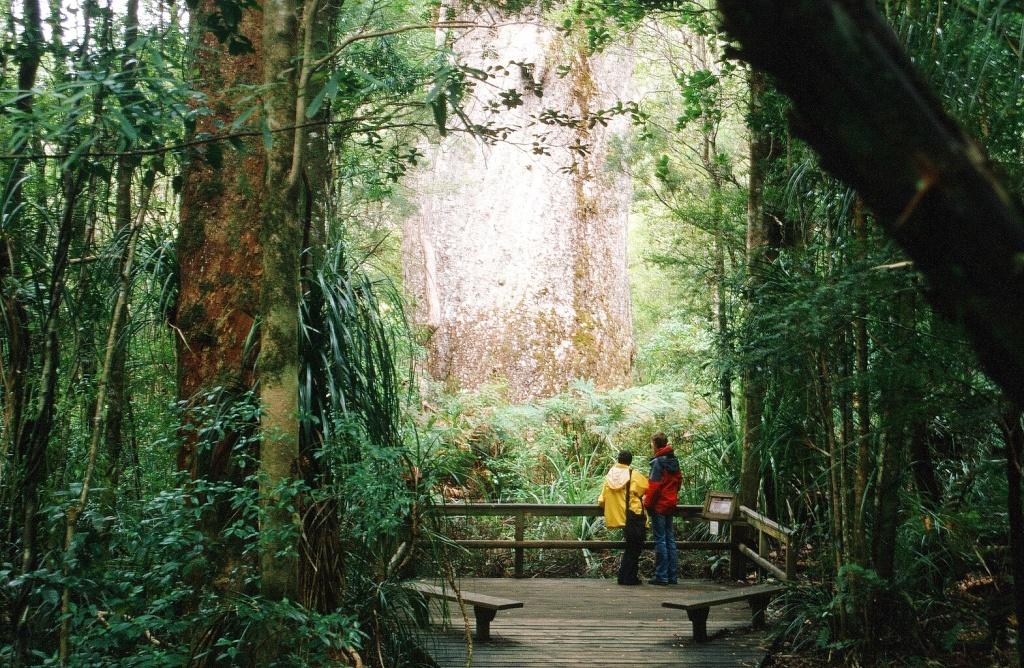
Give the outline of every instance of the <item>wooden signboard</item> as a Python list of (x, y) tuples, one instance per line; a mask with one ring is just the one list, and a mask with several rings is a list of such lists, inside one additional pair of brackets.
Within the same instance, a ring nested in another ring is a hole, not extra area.
[(734, 519), (738, 508), (736, 499), (736, 495), (730, 492), (708, 491), (704, 502), (702, 516), (706, 520), (728, 521)]

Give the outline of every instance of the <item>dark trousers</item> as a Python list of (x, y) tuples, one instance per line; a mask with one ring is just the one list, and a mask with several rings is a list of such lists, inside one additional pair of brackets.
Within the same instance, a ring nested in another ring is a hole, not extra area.
[(652, 526), (653, 540), (655, 544), (655, 580), (676, 584), (678, 575), (678, 554), (673, 527), (673, 517), (671, 513), (663, 514), (652, 512)]
[(642, 527), (639, 532), (635, 529), (624, 528), (623, 532), (626, 545), (618, 572), (618, 584), (639, 584), (638, 569), (640, 555), (643, 547), (645, 536)]

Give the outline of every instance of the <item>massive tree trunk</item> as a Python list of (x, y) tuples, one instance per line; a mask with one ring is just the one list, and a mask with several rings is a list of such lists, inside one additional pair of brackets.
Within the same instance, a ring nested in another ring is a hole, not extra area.
[[(473, 138), (452, 137), (427, 152), (432, 165), (412, 179), (418, 211), (407, 220), (404, 237), (406, 284), (416, 298), (415, 321), (427, 327), (430, 375), (469, 389), (490, 381), (507, 380), (513, 400), (548, 395), (562, 390), (575, 378), (592, 379), (598, 387), (622, 385), (630, 379), (633, 348), (626, 256), (626, 228), (631, 184), (607, 165), (611, 139), (625, 129), (626, 118), (615, 118), (606, 126), (592, 120), (596, 111), (624, 98), (633, 66), (629, 53), (586, 54), (584, 37), (574, 34), (562, 35), (531, 13), (516, 18), (517, 24), (464, 34), (452, 46), (463, 64), (492, 72), (494, 85), (480, 85), (466, 110), (474, 124), (496, 120), (499, 125), (516, 127), (507, 142), (489, 146)], [(490, 116), (484, 106), (497, 100), (500, 89), (516, 88), (523, 104), (513, 110)], [(530, 124), (546, 108), (579, 120), (569, 126)], [(498, 67), (509, 68), (504, 77)]]
[[(263, 270), (259, 223), (263, 212), (265, 157), (260, 142), (247, 139), (238, 155), (214, 143), (193, 154), (184, 172), (178, 240), (179, 292), (173, 323), (178, 349), (178, 396), (191, 407), (184, 419), (193, 425), (203, 419), (198, 410), (202, 405), (233, 402), (253, 388), (255, 380), (254, 364), (258, 345), (250, 345), (250, 336), (258, 314), (260, 278)], [(206, 19), (216, 8), (212, 0), (192, 9), (192, 30), (197, 31), (195, 61), (198, 88), (204, 93), (213, 115), (198, 118), (196, 132), (216, 132), (218, 127), (228, 127), (245, 108), (242, 99), (252, 87), (262, 84), (262, 13), (253, 9), (244, 10), (237, 30), (252, 43), (255, 52), (230, 56), (226, 47), (204, 29)], [(179, 465), (194, 477), (243, 483), (245, 476), (232, 452), (245, 431), (256, 426), (229, 425), (229, 432), (215, 442), (202, 444), (193, 430), (186, 430), (186, 440), (179, 453)], [(236, 548), (227, 544), (223, 550), (215, 547), (211, 556), (215, 567), (224, 577), (214, 577), (214, 586), (232, 588), (237, 585), (230, 576), (239, 556)], [(204, 531), (215, 546), (220, 543), (230, 510), (223, 502), (204, 515)]]

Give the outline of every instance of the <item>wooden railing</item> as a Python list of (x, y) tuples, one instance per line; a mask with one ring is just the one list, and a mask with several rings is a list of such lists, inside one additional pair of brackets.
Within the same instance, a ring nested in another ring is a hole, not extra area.
[[(781, 525), (767, 517), (745, 506), (739, 507), (741, 520), (757, 531), (758, 545), (756, 552), (741, 541), (736, 541), (736, 549), (760, 568), (781, 580), (791, 580), (795, 577), (796, 565), (796, 550), (795, 531)], [(783, 569), (767, 560), (768, 548), (767, 536), (771, 536), (779, 541), (784, 552), (785, 558), (785, 565)]]
[[(595, 504), (464, 503), (450, 503), (434, 507), (433, 512), (445, 516), (461, 516), (465, 517), (492, 516), (514, 518), (514, 539), (461, 539), (453, 542), (463, 547), (477, 549), (492, 549), (509, 548), (514, 550), (514, 577), (524, 577), (524, 550), (530, 549), (621, 549), (625, 547), (625, 541), (603, 540), (525, 540), (527, 519), (531, 517), (597, 517), (603, 515), (603, 510)], [(728, 551), (737, 559), (741, 554), (780, 579), (790, 579), (795, 569), (795, 559), (791, 561), (790, 538), (793, 532), (753, 511), (741, 506), (745, 524), (759, 530), (759, 555), (744, 544), (732, 541), (731, 533), (728, 541), (676, 541), (679, 550), (699, 550)], [(762, 555), (766, 554), (764, 532), (784, 542), (787, 558), (785, 571), (770, 563)], [(675, 517), (691, 521), (707, 521), (702, 516), (703, 507), (698, 505), (678, 505), (676, 509)], [(645, 547), (652, 548), (654, 543), (646, 542)]]

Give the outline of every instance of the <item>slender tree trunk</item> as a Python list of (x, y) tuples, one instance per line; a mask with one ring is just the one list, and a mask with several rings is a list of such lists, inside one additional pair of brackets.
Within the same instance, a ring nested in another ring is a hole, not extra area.
[(832, 380), (826, 353), (818, 350), (813, 357), (813, 363), (817, 377), (814, 386), (822, 433), (826, 443), (829, 457), (828, 464), (830, 499), (829, 504), (832, 524), (833, 550), (834, 565), (837, 573), (845, 561), (844, 530), (841, 473), (842, 462), (840, 451), (841, 445), (836, 435), (834, 413)]
[[(24, 577), (24, 583), (11, 592), (10, 622), (14, 627), (14, 666), (26, 665), (30, 662), (31, 628), (29, 605), (32, 583), (28, 574), (35, 570), (37, 562), (37, 531), (38, 490), (46, 471), (46, 448), (49, 439), (48, 419), (51, 415), (45, 403), (29, 406), (30, 388), (31, 335), (28, 324), (28, 311), (17, 297), (9, 282), (17, 279), (19, 258), (16, 232), (9, 232), (0, 240), (4, 245), (3, 264), (0, 268), (0, 280), (5, 303), (4, 313), (9, 359), (5, 381), (5, 396), (11, 403), (8, 429), (5, 434), (12, 445), (12, 469), (8, 475), (12, 492), (11, 517), (21, 526), (16, 529), (20, 541), (10, 543), (20, 548), (20, 555), (12, 551), (5, 556), (18, 564), (18, 573)], [(34, 101), (33, 89), (43, 50), (39, 0), (24, 0), (22, 21), (24, 27), (18, 51), (18, 89), (22, 93), (15, 107), (22, 113), (31, 114)], [(15, 190), (10, 200), (13, 207), (23, 200), (21, 182), (24, 177), (24, 162), (16, 161), (12, 168), (8, 181)], [(41, 390), (50, 387), (48, 373), (43, 373)], [(50, 352), (52, 339), (48, 336), (46, 350)], [(53, 280), (58, 277), (58, 268), (54, 267)]]
[[(25, 469), (21, 481), (22, 509), (21, 573), (27, 574), (35, 571), (38, 561), (37, 539), (39, 491), (48, 470), (47, 455), (53, 423), (60, 358), (60, 342), (58, 334), (59, 315), (65, 291), (64, 279), (68, 262), (68, 253), (73, 236), (73, 216), (81, 186), (79, 176), (68, 172), (64, 177), (66, 200), (53, 255), (50, 284), (48, 290), (48, 308), (43, 323), (43, 346), (38, 391), (29, 409), (28, 416), (16, 454)], [(27, 578), (15, 597), (17, 646), (16, 663), (27, 662), (29, 645), (28, 599), (33, 585), (32, 578)]]
[[(751, 128), (750, 143), (750, 167), (748, 185), (747, 235), (747, 309), (756, 309), (753, 296), (759, 287), (759, 279), (768, 255), (768, 237), (765, 227), (764, 204), (764, 183), (769, 153), (770, 138), (760, 125)], [(749, 507), (756, 507), (760, 485), (761, 465), (760, 454), (764, 396), (766, 389), (762, 364), (748, 362), (745, 366), (743, 382), (743, 425), (742, 458), (740, 481), (740, 502)], [(761, 112), (766, 83), (764, 75), (752, 70), (749, 77), (750, 95), (750, 113), (755, 116)]]
[[(301, 149), (305, 139), (292, 140), (282, 132), (274, 141), (268, 153), (265, 183), (265, 204), (261, 233), (263, 268), (260, 305), (260, 354), (258, 364), (261, 406), (260, 493), (263, 509), (260, 567), (262, 592), (271, 599), (297, 599), (298, 569), (295, 549), (299, 534), (299, 521), (287, 507), (290, 501), (280, 492), (298, 478), (299, 430), (298, 414), (299, 384), (298, 308), (303, 224), (298, 207), (298, 176), (301, 172)], [(264, 110), (266, 122), (272, 130), (292, 126), (296, 119), (297, 80), (295, 63), (297, 32), (295, 0), (268, 0), (263, 5), (264, 29), (263, 39), (265, 99)]]
[[(754, 296), (759, 289), (763, 265), (768, 259), (768, 235), (765, 226), (764, 203), (764, 185), (769, 155), (770, 139), (761, 123), (751, 123), (749, 144), (750, 160), (748, 185), (747, 233), (746, 237), (747, 275), (745, 290), (748, 314), (757, 308)], [(742, 379), (743, 418), (742, 431), (742, 451), (739, 487), (739, 503), (756, 509), (762, 475), (761, 456), (763, 425), (763, 405), (766, 388), (764, 362), (747, 360), (744, 365)], [(764, 76), (752, 70), (749, 74), (749, 113), (751, 117), (758, 117), (762, 111), (766, 82)], [(743, 578), (745, 566), (743, 558), (734, 553), (730, 561), (730, 576), (734, 579)], [(747, 538), (745, 530), (733, 527), (734, 540), (743, 540)]]
[(712, 185), (711, 197), (714, 221), (714, 244), (713, 297), (720, 357), (726, 361), (719, 373), (719, 396), (727, 442), (733, 443), (735, 435), (735, 421), (733, 413), (732, 362), (726, 283), (725, 244), (725, 235), (722, 206), (722, 180), (709, 154), (711, 146), (709, 139), (705, 136), (705, 163), (711, 175)]
[[(867, 501), (869, 492), (868, 486), (872, 468), (871, 433), (871, 404), (869, 375), (869, 355), (867, 329), (867, 305), (862, 296), (857, 303), (857, 316), (854, 326), (856, 354), (856, 379), (857, 445), (855, 489), (854, 494), (854, 549), (858, 563), (866, 567), (868, 563), (868, 544), (866, 532), (865, 514), (868, 507)], [(854, 224), (857, 247), (857, 259), (862, 262), (866, 254), (867, 242), (866, 219), (862, 201), (858, 195), (855, 202)]]
[(887, 363), (888, 367), (885, 381), (881, 388), (881, 428), (882, 448), (879, 457), (879, 468), (874, 507), (873, 564), (880, 577), (888, 580), (893, 577), (900, 501), (900, 491), (909, 443), (908, 435), (909, 423), (908, 415), (914, 394), (907, 376), (911, 363), (911, 349), (914, 333), (916, 294), (906, 289), (895, 297), (891, 316), (892, 336), (890, 343), (894, 353)]
[[(108, 384), (109, 409), (105, 423), (107, 459), (107, 501), (109, 508), (114, 506), (122, 469), (123, 431), (123, 420), (129, 399), (126, 384), (127, 335), (129, 318), (127, 313), (119, 321), (119, 330), (115, 336), (115, 346)], [(118, 159), (117, 166), (115, 210), (115, 223), (118, 237), (126, 239), (121, 261), (122, 267), (126, 264), (129, 252), (127, 240), (132, 219), (132, 184), (136, 164), (134, 158), (123, 156)], [(121, 63), (122, 75), (127, 79), (125, 86), (129, 100), (135, 87), (134, 77), (138, 62), (132, 47), (138, 36), (138, 18), (139, 0), (128, 0), (126, 10), (125, 45)]]

